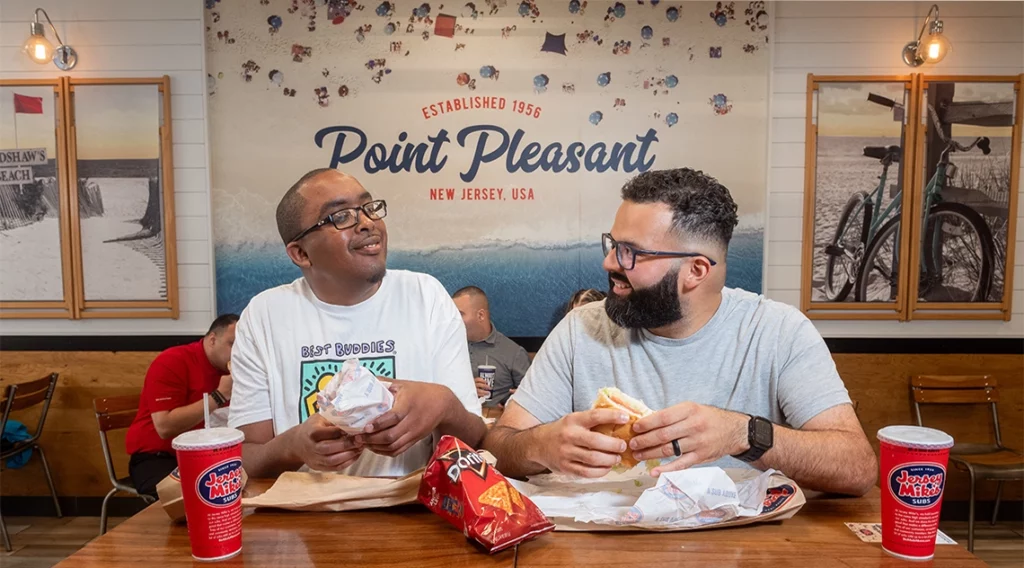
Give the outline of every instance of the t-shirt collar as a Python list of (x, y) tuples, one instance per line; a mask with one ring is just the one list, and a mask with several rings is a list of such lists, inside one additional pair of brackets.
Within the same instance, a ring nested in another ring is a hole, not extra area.
[(711, 319), (695, 333), (685, 338), (678, 339), (659, 336), (646, 329), (641, 329), (640, 332), (642, 338), (661, 345), (674, 346), (688, 345), (696, 342), (706, 336), (713, 334), (715, 329), (720, 326), (721, 322), (725, 319), (727, 311), (726, 305), (729, 301), (730, 296), (723, 290), (721, 300), (719, 305)]

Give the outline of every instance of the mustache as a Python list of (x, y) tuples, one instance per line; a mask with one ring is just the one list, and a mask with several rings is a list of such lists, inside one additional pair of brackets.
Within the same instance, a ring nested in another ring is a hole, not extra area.
[(631, 284), (628, 279), (624, 276), (613, 272), (609, 272), (608, 275), (610, 283), (614, 280), (626, 285), (631, 286)]

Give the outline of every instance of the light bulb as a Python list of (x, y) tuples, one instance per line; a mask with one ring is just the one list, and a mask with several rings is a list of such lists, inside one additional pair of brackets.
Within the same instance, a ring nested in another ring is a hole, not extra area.
[(26, 42), (24, 46), (25, 53), (36, 63), (41, 64), (45, 64), (50, 62), (53, 54), (53, 46), (44, 36), (33, 34)]
[(929, 35), (925, 42), (923, 53), (928, 63), (937, 63), (943, 60), (951, 50), (951, 45), (948, 39), (941, 33), (938, 33)]

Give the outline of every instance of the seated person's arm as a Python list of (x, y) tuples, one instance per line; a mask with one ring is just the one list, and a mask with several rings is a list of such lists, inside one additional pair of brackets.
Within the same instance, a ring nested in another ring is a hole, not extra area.
[(595, 427), (602, 424), (625, 423), (628, 417), (618, 411), (610, 409), (599, 409), (569, 414), (554, 422), (542, 424), (514, 400), (509, 403), (498, 422), (487, 435), (483, 446), (498, 458), (496, 467), (507, 476), (522, 478), (549, 470), (573, 474), (584, 477), (602, 477), (621, 461), (620, 455), (627, 447), (622, 440), (591, 431)]
[[(157, 434), (163, 439), (172, 439), (178, 435), (191, 429), (202, 422), (204, 418), (203, 400), (165, 411), (152, 412), (151, 417)], [(230, 393), (231, 376), (225, 375), (221, 380), (217, 390), (223, 394)], [(216, 409), (216, 403), (210, 399), (211, 411)]]
[(248, 315), (244, 312), (236, 327), (236, 338), (232, 352), (233, 396), (229, 414), (229, 425), (242, 431), (245, 436), (242, 449), (243, 466), (250, 477), (259, 478), (277, 477), (281, 472), (296, 470), (304, 464), (319, 471), (337, 471), (349, 466), (360, 456), (361, 448), (357, 447), (353, 438), (318, 414), (312, 416), (303, 423), (275, 435), (269, 390), (269, 375), (260, 350), (255, 345)]
[(512, 384), (510, 391), (511, 395), (516, 391), (524, 378), (530, 366), (530, 359), (528, 354), (524, 348), (520, 348), (511, 366)]
[(246, 437), (242, 447), (243, 463), (248, 475), (257, 478), (274, 478), (283, 472), (296, 470), (304, 464), (317, 471), (337, 471), (348, 467), (359, 457), (361, 450), (349, 436), (318, 414), (314, 414), (303, 423), (290, 429), (278, 436), (274, 435), (273, 420), (267, 420), (238, 427)]
[[(848, 395), (825, 343), (809, 321), (802, 316), (793, 319), (792, 332), (780, 334), (778, 398), (783, 414), (794, 429), (775, 424), (773, 446), (754, 465), (758, 467), (778, 469), (807, 489), (855, 495), (864, 495), (877, 481), (877, 461), (850, 403)], [(637, 421), (633, 430), (642, 434), (629, 442), (636, 458), (641, 460), (674, 456), (671, 440), (678, 440), (682, 457), (652, 470), (653, 475), (684, 468), (744, 452), (749, 448), (747, 431), (749, 419), (747, 415), (689, 402), (684, 402)]]
[(437, 308), (438, 313), (433, 341), (435, 384), (409, 380), (392, 382), (392, 390), (395, 394), (395, 401), (392, 409), (367, 426), (364, 434), (356, 435), (356, 441), (376, 453), (389, 456), (399, 455), (436, 430), (441, 435), (452, 435), (474, 448), (479, 446), (487, 429), (481, 417), (481, 409), (470, 367), (465, 328), (458, 310), (438, 283), (443, 301)]
[(487, 435), (483, 446), (497, 458), (497, 468), (508, 476), (522, 477), (549, 470), (589, 477), (601, 477), (620, 461), (619, 455), (627, 448), (622, 440), (590, 431), (601, 424), (625, 423), (628, 417), (617, 411), (608, 409), (590, 410), (573, 413), (573, 384), (571, 366), (573, 324), (569, 316), (557, 325), (545, 342), (498, 422)]

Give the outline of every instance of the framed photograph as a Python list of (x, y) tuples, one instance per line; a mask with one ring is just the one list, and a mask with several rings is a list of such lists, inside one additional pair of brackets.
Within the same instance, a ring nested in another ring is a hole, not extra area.
[(75, 291), (82, 317), (177, 317), (177, 284), (173, 205), (173, 180), (169, 79), (71, 79), (69, 104), (72, 120), (70, 132), (71, 203), (76, 272), (80, 274)]
[(0, 130), (0, 318), (73, 318), (72, 287), (72, 258), (67, 195), (60, 189), (65, 185), (68, 173), (64, 138), (61, 134), (65, 121), (64, 78), (40, 80), (0, 80), (0, 116), (6, 126)]
[(910, 280), (912, 317), (920, 319), (1009, 319), (1011, 313), (1012, 283), (1021, 144), (1021, 76), (949, 77), (934, 76), (922, 78), (915, 188), (917, 195), (911, 259), (915, 267)]
[(907, 275), (905, 231), (900, 231), (909, 213), (907, 188), (911, 186), (912, 170), (906, 166), (906, 152), (913, 149), (914, 128), (907, 128), (915, 105), (913, 76), (850, 77), (809, 75), (808, 81), (805, 174), (802, 298), (802, 310), (812, 318), (873, 319), (903, 319), (905, 313), (903, 297)]

